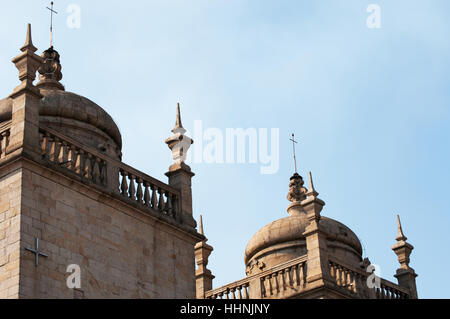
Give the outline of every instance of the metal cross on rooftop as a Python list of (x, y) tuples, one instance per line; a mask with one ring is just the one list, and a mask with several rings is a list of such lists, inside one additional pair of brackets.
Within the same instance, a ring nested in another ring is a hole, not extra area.
[(37, 238), (35, 238), (35, 247), (34, 249), (30, 248), (24, 248), (27, 250), (35, 254), (35, 266), (37, 267), (39, 263), (39, 256), (48, 257), (48, 255), (40, 251), (39, 250), (39, 239)]
[(53, 9), (54, 2), (52, 0), (51, 4), (51, 8), (47, 7), (48, 10), (50, 10), (51, 14), (50, 32), (50, 47), (54, 46), (53, 45), (53, 30), (52, 26), (53, 22), (53, 13), (57, 14), (58, 13), (54, 10)]
[(292, 141), (293, 147), (293, 153), (294, 163), (295, 173), (297, 173), (296, 159), (295, 150), (295, 144), (298, 143), (295, 139), (294, 133), (292, 133), (292, 138), (289, 140)]

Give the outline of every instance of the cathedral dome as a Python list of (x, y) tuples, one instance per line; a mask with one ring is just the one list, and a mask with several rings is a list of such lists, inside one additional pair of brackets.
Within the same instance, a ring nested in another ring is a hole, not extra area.
[[(43, 52), (42, 56), (45, 61), (39, 70), (40, 74), (40, 81), (36, 85), (43, 97), (40, 101), (39, 109), (40, 123), (46, 126), (62, 133), (74, 139), (83, 144), (94, 148), (110, 156), (120, 160), (121, 156), (122, 141), (120, 132), (116, 124), (110, 115), (101, 107), (87, 98), (64, 90), (64, 86), (58, 82), (62, 77), (61, 70), (61, 66), (59, 62), (59, 53), (51, 48)], [(0, 101), (0, 123), (10, 121), (12, 109), (12, 98), (7, 98)]]
[[(307, 254), (306, 245), (306, 240), (303, 234), (310, 222), (307, 217), (306, 212), (302, 210), (301, 201), (305, 202), (306, 196), (302, 197), (297, 197), (291, 200), (293, 190), (293, 186), (298, 186), (306, 195), (308, 190), (303, 187), (303, 180), (300, 185), (295, 185), (296, 181), (291, 178), (291, 189), (287, 198), (294, 202), (287, 208), (290, 216), (276, 220), (263, 227), (251, 238), (246, 247), (244, 258), (247, 276), (265, 270), (282, 263)], [(333, 219), (323, 216), (322, 215), (319, 222), (326, 234), (327, 242), (327, 246), (329, 253), (337, 257), (357, 266), (362, 261), (362, 247), (358, 238), (352, 230), (343, 224)]]
[[(40, 92), (43, 96), (39, 107), (40, 123), (71, 137), (83, 144), (93, 147), (114, 157), (120, 160), (122, 143), (120, 132), (116, 124), (110, 115), (94, 102), (82, 96), (61, 90), (51, 89), (40, 89)], [(0, 101), (0, 122), (11, 121), (12, 101), (9, 97)]]
[[(283, 262), (299, 257), (306, 254), (306, 245), (304, 233), (309, 223), (306, 214), (285, 217), (272, 222), (260, 229), (250, 240), (246, 246), (244, 260), (247, 268), (252, 268), (252, 264), (264, 262), (265, 267), (271, 267)], [(351, 229), (336, 220), (322, 216), (319, 223), (323, 225), (327, 232), (327, 245), (330, 251), (334, 252), (338, 257), (340, 256), (345, 260), (352, 260), (359, 264), (362, 257), (362, 247), (358, 238)]]

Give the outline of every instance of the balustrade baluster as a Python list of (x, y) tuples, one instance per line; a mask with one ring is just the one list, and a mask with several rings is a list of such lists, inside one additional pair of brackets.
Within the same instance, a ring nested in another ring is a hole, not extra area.
[(49, 154), (49, 158), (50, 162), (54, 162), (57, 153), (58, 143), (58, 138), (53, 136), (51, 136), (51, 145)]
[(304, 285), (306, 284), (306, 280), (305, 265), (306, 265), (303, 261), (302, 263), (298, 265), (299, 271), (299, 285), (305, 286)]
[(269, 295), (272, 296), (273, 294), (272, 276), (272, 274), (271, 276), (270, 274), (266, 277), (269, 285)]
[(343, 272), (342, 267), (338, 265), (337, 268), (337, 284), (340, 288), (343, 284)]
[(281, 291), (282, 291), (286, 290), (287, 286), (286, 288), (285, 272), (286, 274), (285, 270), (281, 270), (280, 272), (281, 278), (282, 279), (281, 282)]
[(346, 287), (348, 290), (352, 290), (353, 288), (352, 275), (350, 270), (347, 270), (346, 273)]
[(59, 152), (58, 154), (57, 161), (60, 165), (61, 164), (65, 165), (67, 161), (67, 142), (63, 141), (60, 144)]
[(352, 285), (351, 287), (351, 291), (356, 294), (356, 280), (358, 279), (356, 279), (358, 275), (356, 272), (352, 271), (351, 274), (351, 281)]
[(77, 149), (76, 151), (75, 166), (75, 173), (80, 176), (81, 176), (82, 172), (82, 168), (83, 152), (81, 149)]
[(70, 170), (74, 170), (75, 169), (76, 153), (76, 147), (72, 145), (71, 144), (68, 148), (68, 150), (67, 163), (66, 168)]
[(299, 286), (300, 284), (299, 276), (298, 271), (298, 269), (299, 265), (294, 265), (292, 266), (292, 270), (293, 274), (292, 272), (294, 286)]
[(127, 196), (128, 192), (127, 173), (126, 171), (120, 170), (122, 176), (121, 187), (121, 193), (123, 196)]
[(143, 203), (142, 198), (143, 200), (142, 182), (143, 182), (141, 178), (137, 178), (136, 181), (138, 186), (137, 189), (136, 198), (138, 203), (142, 204)]
[(150, 196), (149, 187), (148, 183), (144, 181), (144, 205), (148, 207), (149, 206), (151, 205), (150, 200), (151, 200)]
[(261, 296), (262, 298), (267, 297), (266, 281), (265, 277), (262, 277), (260, 280), (261, 292)]
[(271, 274), (270, 276), (271, 290), (271, 295), (275, 295), (277, 293), (278, 289), (277, 285), (276, 276), (275, 274)]
[(287, 270), (288, 284), (290, 287), (294, 286), (294, 284), (292, 278), (292, 268), (294, 267), (290, 266)]
[[(41, 147), (41, 154), (43, 158), (48, 158), (48, 142), (49, 138), (48, 133), (41, 133), (40, 135), (42, 136)], [(6, 150), (6, 147), (4, 147), (4, 142), (3, 133), (2, 136), (2, 150)]]
[(93, 159), (93, 166), (92, 175), (92, 179), (94, 183), (99, 184), (100, 182), (100, 162), (101, 162), (100, 158), (96, 157), (94, 158)]
[(163, 192), (162, 192), (161, 188), (158, 187), (158, 195), (159, 199), (157, 209), (161, 212), (163, 210), (164, 200)]
[(157, 195), (156, 186), (154, 185), (152, 185), (152, 208), (156, 210), (157, 208)]
[(330, 274), (331, 278), (333, 278), (336, 282), (336, 270), (335, 266), (333, 262), (331, 262), (329, 263), (330, 269)]
[(133, 174), (129, 174), (129, 198), (133, 200), (136, 200), (135, 196), (136, 192), (135, 185), (135, 176)]
[(236, 287), (235, 289), (234, 287), (230, 289), (231, 300), (232, 299), (236, 299), (235, 294)]
[(244, 290), (244, 299), (249, 299), (248, 290), (249, 284), (247, 283), (245, 283), (243, 287), (245, 288), (243, 288)]
[(344, 288), (348, 289), (348, 284), (349, 284), (347, 280), (348, 274), (348, 273), (347, 269), (343, 268), (342, 271), (342, 284)]
[(87, 180), (91, 180), (92, 176), (92, 171), (91, 167), (92, 163), (91, 164), (92, 155), (89, 153), (85, 153), (85, 157), (84, 155), (85, 160), (83, 168), (84, 169), (83, 173), (83, 177), (87, 179)]

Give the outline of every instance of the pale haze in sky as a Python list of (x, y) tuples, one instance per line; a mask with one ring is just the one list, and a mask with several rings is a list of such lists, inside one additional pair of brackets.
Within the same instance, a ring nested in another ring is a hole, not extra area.
[[(173, 160), (165, 142), (175, 122), (176, 103), (180, 101), (183, 124), (195, 141), (191, 153), (199, 143), (208, 146), (208, 140), (200, 135), (200, 141), (194, 137), (195, 122), (201, 121), (204, 131), (210, 128), (225, 134), (227, 128), (260, 129), (279, 130), (279, 169), (273, 174), (261, 174), (261, 163), (218, 163), (192, 162), (194, 216), (203, 215), (205, 233), (214, 249), (208, 265), (215, 276), (215, 287), (243, 278), (246, 274), (243, 257), (246, 244), (256, 231), (272, 221), (286, 216), (288, 183), (293, 171), (291, 133), (295, 133), (298, 171), (305, 179), (312, 170), (316, 188), (326, 205), (322, 213), (347, 225), (359, 236), (364, 248), (364, 256), (381, 267), (381, 276), (396, 283), (393, 275), (399, 264), (391, 248), (397, 234), (396, 215), (400, 214), (405, 235), (415, 248), (411, 255), (411, 266), (416, 270), (419, 298), (449, 298), (450, 197), (449, 193), (450, 173), (450, 0), (377, 0), (267, 1), (223, 0), (81, 1), (55, 1), (54, 46), (61, 56), (63, 83), (67, 90), (87, 97), (103, 107), (117, 122), (123, 138), (123, 161), (166, 183), (165, 173)], [(0, 98), (6, 97), (19, 82), (16, 67), (10, 62), (24, 42), (27, 22), (32, 24), (33, 40), (40, 53), (49, 47), (49, 1), (2, 1), (0, 13)], [(367, 7), (375, 2), (380, 8), (381, 28), (367, 28)], [(79, 28), (67, 23), (71, 3), (81, 10)]]

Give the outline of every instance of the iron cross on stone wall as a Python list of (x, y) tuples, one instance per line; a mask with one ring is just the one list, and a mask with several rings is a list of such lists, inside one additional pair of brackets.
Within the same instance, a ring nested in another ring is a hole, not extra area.
[(30, 248), (24, 248), (27, 250), (35, 254), (35, 266), (37, 267), (39, 263), (39, 256), (46, 257), (48, 257), (48, 255), (44, 253), (39, 250), (39, 239), (37, 238), (35, 238), (35, 247), (34, 249)]

